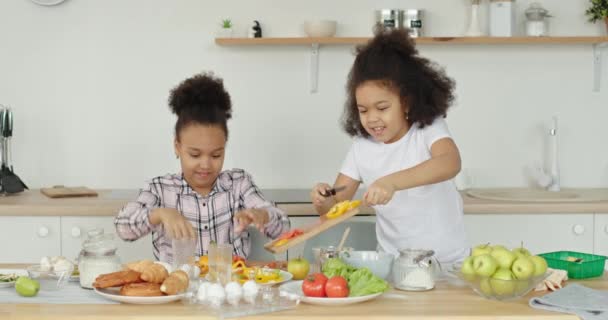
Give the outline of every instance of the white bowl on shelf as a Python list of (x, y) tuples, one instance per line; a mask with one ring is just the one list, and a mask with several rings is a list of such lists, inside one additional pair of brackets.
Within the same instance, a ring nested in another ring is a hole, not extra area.
[(333, 20), (310, 20), (304, 22), (304, 30), (306, 34), (310, 37), (333, 37), (336, 33), (337, 25), (337, 21)]

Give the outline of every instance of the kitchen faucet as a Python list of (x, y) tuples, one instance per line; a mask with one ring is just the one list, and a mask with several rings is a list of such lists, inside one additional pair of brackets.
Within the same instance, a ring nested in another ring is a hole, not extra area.
[(557, 137), (558, 130), (557, 126), (558, 120), (557, 116), (553, 116), (553, 127), (549, 130), (549, 134), (551, 138), (552, 142), (552, 155), (550, 173), (551, 183), (547, 186), (547, 190), (552, 191), (560, 191), (560, 176), (558, 158), (558, 135)]

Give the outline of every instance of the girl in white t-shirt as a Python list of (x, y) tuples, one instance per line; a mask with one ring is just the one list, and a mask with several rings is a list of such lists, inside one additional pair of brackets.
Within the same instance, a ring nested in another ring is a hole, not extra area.
[(458, 148), (452, 138), (444, 119), (453, 99), (454, 82), (440, 69), (427, 59), (418, 55), (414, 42), (404, 30), (387, 31), (377, 30), (376, 35), (369, 43), (358, 48), (356, 58), (349, 75), (347, 86), (348, 95), (343, 117), (343, 128), (354, 140), (333, 187), (347, 187), (333, 196), (326, 196), (332, 187), (326, 183), (319, 183), (311, 190), (311, 199), (318, 213), (325, 214), (336, 202), (352, 199), (362, 182), (368, 187), (362, 198), (363, 203), (374, 208), (376, 212), (376, 231), (379, 249), (398, 256), (400, 248), (433, 249), (441, 263), (451, 263), (463, 259), (469, 252), (464, 229), (462, 200), (452, 180), (461, 169), (461, 161)]

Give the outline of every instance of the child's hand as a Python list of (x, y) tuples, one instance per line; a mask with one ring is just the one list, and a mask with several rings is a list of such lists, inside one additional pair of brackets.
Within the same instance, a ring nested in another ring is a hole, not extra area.
[(395, 188), (392, 183), (391, 183), (384, 178), (380, 178), (370, 185), (370, 186), (363, 196), (364, 205), (370, 206), (377, 205), (383, 205), (389, 202), (392, 198), (395, 192)]
[(327, 206), (331, 207), (336, 201), (331, 197), (326, 197), (321, 194), (327, 194), (332, 187), (326, 183), (317, 183), (313, 188), (310, 194), (312, 203), (315, 207), (320, 208)]
[(254, 224), (257, 229), (262, 233), (264, 232), (264, 226), (268, 223), (269, 219), (269, 215), (267, 211), (262, 209), (246, 209), (240, 211), (236, 213), (234, 218), (235, 222), (235, 231), (237, 234), (240, 233), (247, 228), (250, 224)]
[(196, 235), (192, 226), (190, 222), (185, 219), (176, 209), (170, 208), (160, 208), (156, 210), (151, 214), (156, 216), (156, 217), (164, 227), (165, 231), (171, 239), (194, 238)]

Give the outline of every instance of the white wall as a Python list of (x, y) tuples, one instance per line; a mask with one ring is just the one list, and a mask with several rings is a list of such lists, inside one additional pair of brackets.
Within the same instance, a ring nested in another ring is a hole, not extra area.
[[(172, 129), (175, 120), (167, 106), (168, 91), (182, 80), (201, 70), (213, 70), (224, 79), (234, 103), (234, 119), (229, 123), (231, 134), (225, 167), (243, 167), (253, 173), (260, 187), (309, 187), (319, 180), (332, 181), (349, 146), (349, 138), (339, 130), (338, 122), (344, 100), (344, 82), (353, 59), (351, 46), (322, 46), (320, 56), (319, 93), (308, 93), (308, 46), (221, 47), (214, 44), (214, 35), (221, 19), (228, 16), (236, 22), (238, 36), (244, 36), (253, 19), (261, 20), (265, 37), (302, 36), (301, 24), (304, 19), (330, 18), (339, 20), (338, 36), (370, 36), (374, 10), (383, 7), (416, 7), (426, 9), (425, 34), (435, 36), (461, 35), (467, 15), (466, 0), (359, 1), (341, 0), (274, 1), (132, 0), (70, 0), (57, 7), (40, 7), (27, 0), (4, 0), (0, 2), (0, 103), (14, 107), (15, 123), (13, 147), (15, 170), (32, 188), (57, 184), (129, 188), (141, 187), (146, 179), (178, 169), (172, 150)], [(447, 120), (462, 153), (464, 162), (476, 186), (525, 186), (524, 166), (544, 159), (545, 133), (552, 115), (560, 116), (562, 183), (567, 186), (608, 186), (608, 152), (605, 129), (608, 116), (608, 62), (604, 64), (602, 90), (598, 93), (592, 92), (592, 45), (481, 45), (465, 46), (437, 45), (419, 47), (422, 54), (442, 64), (457, 83), (457, 101)], [(587, 0), (544, 0), (544, 4), (555, 17), (552, 21), (552, 35), (599, 35), (604, 33), (602, 24), (588, 24), (583, 14)], [(517, 1), (520, 19), (531, 1)]]

